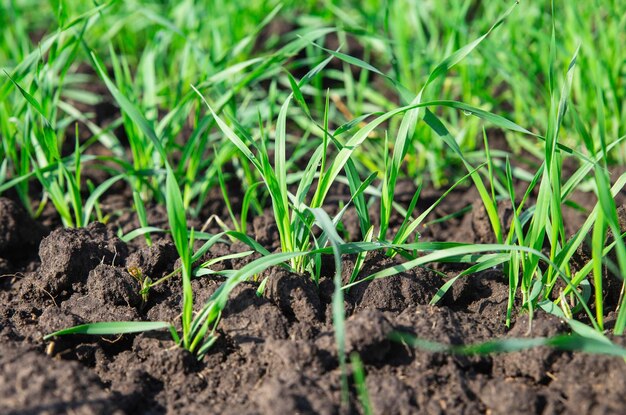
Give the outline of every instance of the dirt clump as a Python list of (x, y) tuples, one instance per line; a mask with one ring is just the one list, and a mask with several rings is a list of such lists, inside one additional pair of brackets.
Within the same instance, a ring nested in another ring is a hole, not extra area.
[(30, 261), (34, 260), (34, 254), (43, 236), (47, 233), (47, 229), (42, 225), (32, 219), (28, 213), (20, 204), (6, 197), (0, 197), (0, 275), (8, 274), (15, 271), (25, 271)]
[(175, 247), (172, 242), (163, 239), (159, 239), (150, 246), (142, 247), (130, 254), (126, 260), (126, 268), (138, 268), (144, 277), (148, 277), (154, 280), (161, 277), (165, 274), (172, 271), (175, 263), (178, 258), (178, 254)]
[(54, 360), (34, 351), (25, 351), (21, 348), (4, 346), (0, 357), (0, 402), (3, 413), (7, 415), (72, 413), (77, 414), (115, 414), (120, 415), (126, 413), (124, 406), (120, 405), (119, 396), (107, 390), (96, 374), (76, 362), (60, 361)]
[(128, 254), (128, 247), (115, 234), (112, 229), (98, 222), (94, 222), (85, 228), (74, 229), (70, 228), (54, 230), (50, 235), (43, 239), (39, 248), (39, 255), (41, 259), (41, 266), (38, 273), (39, 281), (39, 286), (53, 297), (66, 298), (73, 290), (72, 284), (80, 284), (85, 282), (91, 270), (101, 263), (113, 265), (123, 263)]
[(266, 271), (268, 281), (263, 295), (278, 306), (285, 315), (291, 316), (297, 320), (309, 322), (321, 318), (321, 304), (317, 288), (314, 282), (306, 276), (292, 273), (283, 268), (274, 267)]
[[(362, 310), (368, 308), (386, 311), (399, 312), (412, 305), (421, 304), (427, 304), (443, 283), (442, 278), (426, 268), (415, 268), (395, 275), (373, 280), (364, 280), (350, 288), (346, 295), (349, 301), (354, 304), (357, 310)], [(398, 264), (397, 260), (389, 258), (380, 252), (372, 252), (366, 259), (357, 281), (370, 275)], [(345, 281), (352, 271), (352, 267), (345, 267), (344, 274)]]

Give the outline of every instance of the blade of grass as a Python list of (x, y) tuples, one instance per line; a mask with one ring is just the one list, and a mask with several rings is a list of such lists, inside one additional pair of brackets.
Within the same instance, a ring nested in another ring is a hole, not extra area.
[(71, 334), (106, 335), (117, 335), (131, 333), (135, 333), (155, 330), (168, 329), (172, 326), (171, 323), (165, 322), (137, 322), (130, 321), (126, 322), (101, 322), (85, 324), (61, 330), (48, 334), (43, 337), (43, 340), (47, 340), (53, 337)]

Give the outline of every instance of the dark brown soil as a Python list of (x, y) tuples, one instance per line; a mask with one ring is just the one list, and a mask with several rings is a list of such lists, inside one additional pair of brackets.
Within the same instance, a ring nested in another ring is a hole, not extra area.
[[(140, 238), (128, 244), (117, 238), (115, 225), (92, 224), (83, 229), (49, 229), (30, 220), (20, 206), (7, 198), (0, 198), (0, 330), (0, 408), (7, 414), (106, 413), (201, 413), (266, 414), (309, 413), (334, 414), (363, 412), (351, 376), (349, 403), (341, 406), (341, 375), (333, 331), (331, 305), (333, 284), (327, 275), (318, 286), (307, 278), (274, 266), (260, 277), (270, 277), (263, 296), (258, 296), (256, 282), (241, 283), (232, 293), (219, 328), (219, 340), (201, 362), (174, 344), (165, 331), (103, 338), (84, 336), (64, 337), (45, 343), (41, 336), (58, 329), (88, 322), (119, 320), (179, 320), (182, 298), (179, 279), (173, 278), (152, 290), (145, 304), (139, 292), (139, 282), (128, 273), (129, 267), (136, 267), (154, 280), (174, 270), (177, 258), (176, 250), (167, 238), (157, 238), (151, 248)], [(626, 412), (626, 364), (620, 359), (539, 348), (511, 354), (472, 357), (420, 351), (389, 340), (390, 332), (409, 332), (422, 339), (451, 344), (466, 344), (504, 337), (551, 336), (566, 331), (566, 325), (553, 316), (537, 312), (530, 331), (527, 315), (518, 315), (509, 330), (504, 323), (507, 301), (507, 282), (501, 272), (494, 269), (458, 282), (438, 306), (426, 305), (446, 279), (431, 269), (419, 268), (393, 277), (360, 284), (346, 292), (346, 352), (359, 354), (365, 366), (366, 384), (374, 414), (446, 413), (457, 414), (577, 413), (622, 414)], [(458, 191), (437, 209), (433, 217), (448, 215), (470, 205), (475, 208), (464, 216), (423, 230), (424, 239), (493, 242), (488, 221), (472, 191)], [(275, 227), (270, 213), (251, 222), (252, 235), (271, 251), (278, 247)], [(212, 276), (193, 280), (196, 305), (204, 303), (224, 280)], [(376, 252), (367, 256), (361, 277), (394, 264), (395, 260)], [(206, 259), (244, 250), (241, 245), (215, 244)], [(245, 257), (218, 264), (215, 270), (239, 268), (251, 259)], [(132, 216), (120, 216), (115, 223), (127, 231), (138, 225)], [(154, 223), (162, 226), (165, 215), (157, 206), (148, 213)], [(347, 281), (354, 265), (352, 257), (344, 258), (343, 276)], [(425, 191), (420, 209), (426, 208), (437, 192)], [(504, 225), (511, 207), (504, 203), (500, 208)], [(459, 270), (452, 266), (438, 270), (449, 277)]]

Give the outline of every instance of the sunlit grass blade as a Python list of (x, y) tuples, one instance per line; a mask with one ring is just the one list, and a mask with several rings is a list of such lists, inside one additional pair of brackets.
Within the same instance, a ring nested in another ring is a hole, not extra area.
[(174, 243), (181, 259), (183, 290), (183, 309), (182, 313), (183, 335), (183, 340), (187, 349), (190, 345), (190, 331), (193, 314), (193, 293), (191, 285), (191, 261), (190, 242), (187, 226), (186, 216), (181, 193), (172, 170), (168, 166), (167, 170), (166, 187), (165, 193), (168, 218)]
[(373, 414), (366, 383), (365, 375), (365, 371), (363, 367), (362, 361), (357, 353), (352, 353), (350, 357), (352, 372), (359, 399), (362, 409), (364, 415), (369, 415)]
[(342, 260), (339, 248), (344, 242), (337, 233), (332, 221), (325, 211), (320, 208), (309, 209), (315, 217), (317, 225), (322, 229), (327, 236), (333, 251), (335, 270), (333, 279), (334, 287), (332, 302), (333, 325), (335, 336), (335, 340), (338, 353), (339, 362), (342, 373), (342, 404), (347, 406), (349, 397), (348, 393), (347, 374), (345, 350), (345, 314), (344, 297), (342, 287)]
[(560, 335), (548, 338), (541, 337), (533, 338), (508, 338), (488, 341), (483, 343), (456, 346), (420, 339), (411, 334), (399, 332), (392, 332), (390, 339), (425, 351), (466, 355), (483, 355), (497, 353), (512, 353), (543, 346), (570, 351), (579, 351), (587, 353), (608, 355), (626, 358), (626, 349), (613, 343), (600, 340), (594, 337), (587, 337), (579, 335)]
[(111, 94), (122, 109), (141, 131), (145, 136), (151, 140), (157, 151), (164, 161), (167, 160), (167, 155), (161, 141), (157, 136), (153, 128), (136, 106), (123, 94), (109, 77), (102, 64), (94, 52), (90, 52), (90, 56), (95, 70), (107, 87)]
[(53, 337), (71, 334), (104, 335), (116, 335), (132, 333), (136, 333), (155, 330), (168, 329), (173, 325), (167, 322), (138, 322), (128, 321), (126, 322), (100, 322), (85, 324), (61, 330), (45, 335), (43, 339), (47, 340)]

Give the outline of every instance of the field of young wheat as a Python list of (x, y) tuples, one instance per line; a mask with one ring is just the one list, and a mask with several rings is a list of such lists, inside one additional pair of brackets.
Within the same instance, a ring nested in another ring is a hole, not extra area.
[(210, 0), (158, 1), (2, 0), (0, 8), (0, 412), (8, 414), (211, 413), (242, 414), (576, 413), (619, 414), (626, 413), (626, 297), (623, 290), (626, 273), (626, 4), (623, 0), (551, 1), (320, 0), (247, 2)]

